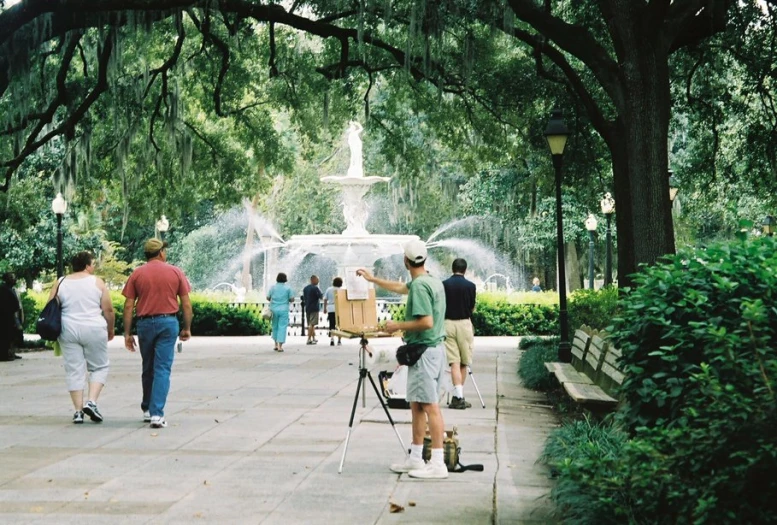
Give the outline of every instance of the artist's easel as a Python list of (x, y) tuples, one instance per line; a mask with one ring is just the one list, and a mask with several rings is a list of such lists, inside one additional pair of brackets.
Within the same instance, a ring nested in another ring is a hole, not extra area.
[(362, 404), (366, 407), (366, 388), (364, 388), (365, 378), (369, 379), (375, 393), (399, 441), (403, 454), (407, 455), (407, 449), (389, 412), (388, 407), (381, 394), (366, 364), (366, 356), (370, 351), (368, 347), (368, 337), (386, 337), (392, 335), (378, 330), (377, 313), (374, 289), (370, 289), (367, 299), (361, 300), (349, 300), (345, 290), (337, 290), (335, 298), (335, 310), (338, 329), (332, 331), (332, 334), (346, 338), (360, 338), (359, 359), (359, 377), (351, 413), (341, 461), (339, 466), (338, 473), (342, 472), (346, 454), (352, 430), (360, 390), (362, 394)]

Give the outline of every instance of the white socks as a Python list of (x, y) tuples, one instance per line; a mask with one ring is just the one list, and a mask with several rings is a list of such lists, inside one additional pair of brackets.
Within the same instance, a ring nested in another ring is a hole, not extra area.
[(418, 459), (422, 459), (423, 445), (423, 444), (418, 445), (411, 443), (410, 450), (410, 457)]
[(454, 392), (455, 390), (454, 396), (460, 399), (464, 398), (463, 391), (463, 385), (455, 385), (454, 388)]
[(430, 463), (434, 464), (443, 465), (444, 463), (444, 457), (443, 448), (437, 449), (431, 449), (431, 459)]

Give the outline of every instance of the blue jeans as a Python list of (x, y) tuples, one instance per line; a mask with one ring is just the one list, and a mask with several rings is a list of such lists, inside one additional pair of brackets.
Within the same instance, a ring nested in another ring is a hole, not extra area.
[(143, 396), (141, 407), (143, 411), (148, 410), (152, 416), (163, 416), (166, 401), (170, 385), (170, 377), (174, 356), (175, 343), (179, 333), (179, 324), (176, 316), (138, 319), (136, 324), (139, 344), (142, 361), (142, 380)]

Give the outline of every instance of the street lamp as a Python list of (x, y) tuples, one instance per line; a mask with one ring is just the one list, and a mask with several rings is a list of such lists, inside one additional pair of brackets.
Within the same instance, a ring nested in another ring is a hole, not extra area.
[(670, 202), (673, 203), (676, 197), (679, 190), (677, 179), (674, 176), (673, 170), (669, 169), (668, 168), (667, 172), (669, 180), (669, 194)]
[(56, 257), (57, 279), (61, 278), (64, 274), (62, 251), (62, 219), (64, 214), (67, 210), (67, 201), (63, 198), (62, 194), (58, 192), (55, 198), (52, 202), (52, 211), (57, 215), (57, 252)]
[(560, 362), (571, 362), (571, 347), (569, 336), (566, 290), (565, 257), (563, 233), (561, 186), (562, 174), (563, 154), (567, 139), (570, 133), (563, 120), (562, 113), (559, 108), (554, 108), (544, 134), (550, 148), (555, 174), (556, 198), (558, 269), (560, 339), (558, 350)]
[(585, 222), (585, 228), (588, 230), (589, 236), (589, 289), (594, 290), (594, 237), (598, 224), (594, 214), (589, 214)]
[(767, 215), (764, 219), (762, 225), (763, 233), (771, 238), (774, 234), (777, 224), (777, 222), (773, 216)]
[(610, 193), (608, 191), (600, 203), (602, 212), (606, 218), (606, 249), (605, 266), (604, 285), (606, 286), (612, 284), (612, 247), (611, 224), (612, 215), (615, 211), (615, 202)]
[(165, 215), (161, 215), (161, 218), (156, 222), (156, 226), (158, 233), (159, 231), (159, 236), (160, 240), (164, 241), (164, 234), (168, 231), (169, 227), (169, 222)]

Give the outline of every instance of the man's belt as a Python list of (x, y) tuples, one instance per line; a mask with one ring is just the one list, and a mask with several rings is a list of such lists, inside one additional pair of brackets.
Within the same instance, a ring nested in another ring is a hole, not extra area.
[(176, 313), (171, 313), (167, 314), (157, 314), (149, 315), (137, 316), (137, 319), (150, 319), (159, 318), (170, 317), (174, 317), (178, 314)]

